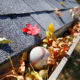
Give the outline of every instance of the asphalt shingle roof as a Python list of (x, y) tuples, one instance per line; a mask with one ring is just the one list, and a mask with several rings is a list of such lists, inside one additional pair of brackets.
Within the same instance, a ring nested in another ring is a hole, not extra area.
[(16, 0), (18, 1), (14, 0), (5, 0), (7, 1), (3, 0), (0, 0), (0, 13), (1, 15), (10, 14), (15, 14), (28, 13), (34, 11), (22, 0)]
[(67, 24), (73, 20), (68, 10), (67, 11), (63, 12), (65, 11), (61, 11), (62, 17), (60, 19), (55, 13), (51, 12), (53, 13), (50, 13), (50, 16), (54, 18), (58, 23), (61, 27), (65, 25), (66, 24)]
[(1, 56), (5, 54), (4, 59), (2, 58), (0, 58), (0, 63), (6, 59), (7, 59), (7, 57), (8, 53), (12, 55), (11, 56), (17, 55), (19, 53), (23, 50), (31, 46), (32, 45), (36, 44), (36, 43), (41, 41), (43, 38), (42, 36), (40, 39), (40, 36), (35, 37), (33, 36), (22, 33), (21, 30), (24, 26), (25, 28), (25, 24), (28, 23), (33, 24), (31, 25), (36, 24), (40, 26), (38, 27), (42, 30), (40, 31), (44, 33), (44, 29), (31, 17), (29, 16), (25, 17), (27, 16), (23, 16), (21, 17), (17, 17), (13, 19), (12, 19), (8, 17), (7, 17), (4, 19), (1, 18), (0, 21), (0, 36), (4, 36), (8, 39), (12, 41), (12, 43), (10, 43), (7, 45), (0, 45), (0, 52), (3, 51), (3, 54), (0, 55)]
[(53, 10), (53, 6), (52, 8), (48, 3), (43, 0), (24, 0), (25, 3), (31, 7), (29, 8), (31, 8), (35, 11), (40, 11), (49, 10)]
[[(0, 37), (5, 37), (13, 42), (6, 45), (0, 45), (0, 64), (1, 64), (7, 60), (8, 60), (8, 54), (11, 54), (9, 55), (14, 56), (18, 54), (25, 49), (26, 49), (40, 42), (41, 42), (41, 41), (45, 36), (45, 32), (47, 29), (48, 25), (52, 22), (53, 22), (55, 30), (58, 30), (59, 29), (70, 22), (73, 21), (73, 20), (70, 14), (69, 15), (69, 10), (61, 11), (62, 16), (63, 14), (62, 18), (59, 18), (54, 11), (52, 12), (47, 12), (49, 11), (55, 9), (53, 8), (66, 9), (71, 8), (77, 6), (78, 6), (80, 5), (76, 3), (75, 0), (71, 1), (73, 0), (64, 0), (65, 6), (60, 5), (60, 1), (58, 0), (5, 0), (7, 1), (3, 0), (0, 0)], [(22, 32), (21, 31), (22, 28), (26, 26), (26, 23), (29, 23), (33, 25), (35, 24), (39, 25), (40, 30), (41, 28), (41, 34), (36, 37), (26, 34), (25, 34)]]

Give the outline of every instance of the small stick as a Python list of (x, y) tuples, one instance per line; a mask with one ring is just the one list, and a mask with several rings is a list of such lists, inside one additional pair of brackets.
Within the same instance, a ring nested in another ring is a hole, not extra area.
[(10, 54), (8, 57), (10, 61), (12, 67), (15, 73), (16, 73), (12, 60)]
[(33, 71), (35, 72), (35, 71), (31, 63), (30, 64), (30, 65)]

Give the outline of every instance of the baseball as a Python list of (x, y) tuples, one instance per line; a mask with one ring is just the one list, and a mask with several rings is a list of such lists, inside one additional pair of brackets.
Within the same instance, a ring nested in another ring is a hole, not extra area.
[(38, 47), (33, 48), (30, 53), (30, 62), (35, 69), (41, 69), (45, 66), (47, 65), (47, 64), (46, 60), (49, 55), (49, 54), (48, 50), (42, 47), (38, 46)]

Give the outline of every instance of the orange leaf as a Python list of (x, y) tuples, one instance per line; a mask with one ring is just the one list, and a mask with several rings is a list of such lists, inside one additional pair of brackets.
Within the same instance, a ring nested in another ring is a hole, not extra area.
[(53, 40), (55, 40), (56, 42), (57, 38), (56, 36), (55, 36), (53, 36)]

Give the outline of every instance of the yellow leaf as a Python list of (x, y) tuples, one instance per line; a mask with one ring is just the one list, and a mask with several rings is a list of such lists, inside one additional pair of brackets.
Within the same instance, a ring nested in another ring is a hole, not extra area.
[(48, 30), (51, 35), (52, 36), (54, 32), (54, 27), (52, 22), (48, 27)]
[(46, 36), (49, 40), (50, 36), (50, 35), (48, 31), (46, 32)]
[(44, 39), (43, 40), (44, 43), (48, 43), (48, 39), (46, 38)]
[(4, 37), (2, 38), (0, 38), (0, 44), (7, 44), (12, 42), (8, 40)]
[(39, 73), (35, 71), (33, 72), (32, 70), (31, 75), (33, 75), (36, 79), (37, 80), (43, 80)]
[(64, 6), (64, 2), (59, 3)]
[(56, 42), (57, 38), (56, 36), (55, 36), (53, 36), (53, 40), (55, 40)]

